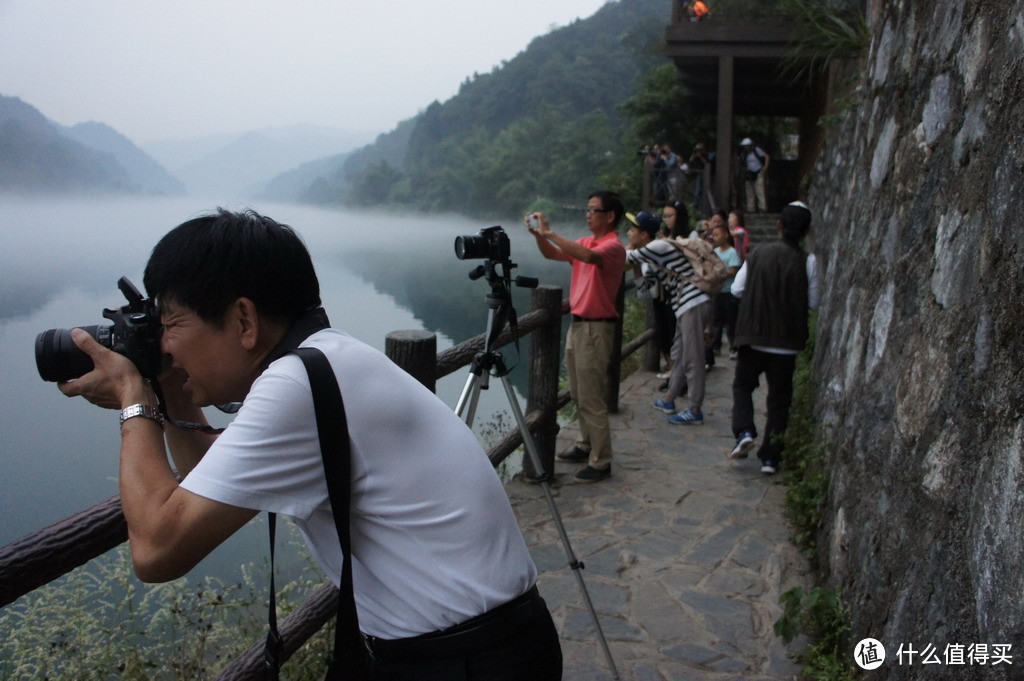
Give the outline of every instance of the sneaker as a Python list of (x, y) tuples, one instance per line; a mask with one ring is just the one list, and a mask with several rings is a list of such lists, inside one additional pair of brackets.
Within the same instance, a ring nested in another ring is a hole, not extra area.
[(658, 389), (659, 392), (664, 392), (668, 391), (669, 387), (669, 380), (666, 379), (663, 383), (659, 384)]
[(735, 350), (731, 350), (728, 356), (730, 360), (736, 360), (738, 356), (738, 352)]
[(762, 462), (761, 473), (768, 475), (772, 475), (776, 473), (778, 468), (778, 464), (774, 462), (764, 461)]
[(704, 420), (702, 412), (698, 412), (688, 407), (686, 410), (672, 415), (668, 417), (668, 421), (673, 424), (692, 425), (696, 425), (703, 424)]
[(667, 379), (671, 377), (671, 371), (667, 371), (665, 372), (656, 374), (656, 378), (661, 379)]
[(581, 449), (580, 447), (576, 446), (570, 451), (557, 454), (557, 458), (563, 461), (575, 463), (581, 463), (589, 460), (590, 453)]
[(748, 431), (743, 431), (737, 439), (736, 444), (730, 454), (730, 458), (738, 459), (743, 458), (747, 458), (749, 452), (755, 445), (753, 432)]
[(669, 401), (660, 398), (653, 403), (653, 407), (667, 414), (675, 414), (676, 412), (674, 401)]
[(611, 469), (610, 465), (604, 469), (597, 469), (587, 464), (584, 468), (577, 472), (574, 478), (577, 482), (584, 483), (592, 483), (601, 481), (610, 477), (611, 473)]

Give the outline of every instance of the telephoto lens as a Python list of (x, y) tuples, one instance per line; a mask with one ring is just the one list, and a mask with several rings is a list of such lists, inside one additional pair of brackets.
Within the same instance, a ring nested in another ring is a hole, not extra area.
[[(72, 341), (70, 329), (51, 329), (38, 334), (35, 343), (35, 352), (37, 368), (41, 377), (44, 381), (60, 382), (80, 377), (94, 368), (93, 360)], [(80, 326), (103, 346), (110, 347), (110, 333), (113, 326), (107, 325)]]

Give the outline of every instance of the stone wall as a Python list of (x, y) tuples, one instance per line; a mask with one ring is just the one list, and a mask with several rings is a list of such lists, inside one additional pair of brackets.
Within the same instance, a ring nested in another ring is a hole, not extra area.
[[(826, 265), (816, 360), (817, 414), (829, 433), (829, 491), (819, 543), (820, 557), (832, 584), (841, 585), (853, 615), (853, 642), (870, 635), (887, 646), (889, 678), (1024, 679), (1024, 370), (1024, 76), (1024, 0), (872, 0), (868, 6), (871, 46), (859, 69), (859, 83), (833, 118), (807, 201), (815, 212), (814, 248)], [(1013, 644), (1014, 666), (923, 666), (897, 667), (893, 659), (899, 643), (936, 647), (941, 658), (947, 644)]]

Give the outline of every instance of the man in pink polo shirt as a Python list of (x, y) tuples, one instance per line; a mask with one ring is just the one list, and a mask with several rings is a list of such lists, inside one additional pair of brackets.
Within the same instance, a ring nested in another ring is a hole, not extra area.
[(618, 318), (615, 302), (622, 279), (625, 261), (625, 249), (615, 230), (625, 210), (619, 195), (609, 191), (599, 191), (589, 195), (585, 216), (591, 235), (572, 241), (554, 232), (543, 213), (533, 213), (525, 219), (529, 231), (535, 236), (540, 252), (548, 259), (568, 262), (571, 266), (570, 305), (572, 322), (567, 336), (565, 354), (570, 393), (577, 406), (579, 422), (579, 440), (571, 451), (558, 455), (563, 460), (588, 463), (574, 476), (578, 482), (597, 482), (611, 476), (612, 450), (607, 408), (604, 397), (608, 362), (611, 356), (615, 325)]

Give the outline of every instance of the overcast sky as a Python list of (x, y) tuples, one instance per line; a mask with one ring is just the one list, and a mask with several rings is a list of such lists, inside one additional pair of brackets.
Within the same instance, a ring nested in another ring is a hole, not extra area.
[(19, 97), (53, 120), (66, 126), (93, 119), (110, 125), (139, 144), (171, 138), (227, 133), (305, 123), (375, 133), (388, 131), (435, 100), (444, 101), (456, 93), (461, 82), (475, 72), (484, 73), (525, 49), (532, 38), (596, 12), (607, 0), (359, 0), (0, 0), (0, 94)]

